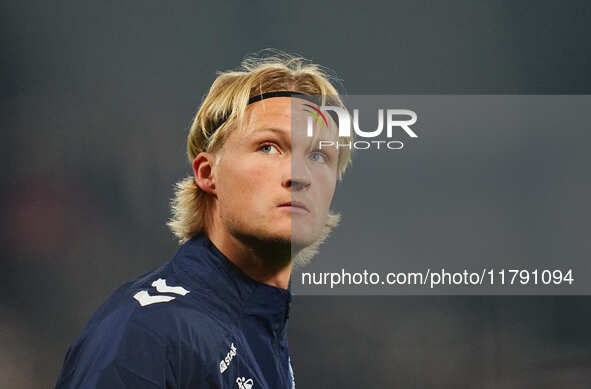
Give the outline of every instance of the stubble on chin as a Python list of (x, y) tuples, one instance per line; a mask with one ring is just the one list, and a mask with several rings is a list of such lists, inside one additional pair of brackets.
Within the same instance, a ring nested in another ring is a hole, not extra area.
[(254, 252), (257, 256), (266, 261), (273, 262), (268, 265), (276, 266), (279, 263), (288, 263), (291, 259), (292, 245), (290, 232), (270, 231), (268, 229), (247, 224), (240, 220), (227, 218), (224, 224), (232, 236)]

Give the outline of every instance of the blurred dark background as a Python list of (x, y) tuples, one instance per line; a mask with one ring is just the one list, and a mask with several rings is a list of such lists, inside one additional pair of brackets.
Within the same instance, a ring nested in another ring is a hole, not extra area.
[[(173, 184), (191, 171), (184, 154), (188, 125), (217, 71), (236, 67), (246, 54), (270, 47), (300, 54), (335, 71), (349, 94), (588, 94), (591, 90), (591, 5), (584, 1), (402, 1), (378, 3), (318, 2), (172, 2), (134, 1), (75, 2), (5, 1), (1, 4), (0, 92), (2, 115), (1, 225), (2, 261), (0, 307), (0, 386), (16, 389), (53, 387), (67, 349), (100, 304), (118, 285), (171, 259), (177, 244), (165, 226)], [(385, 297), (299, 297), (295, 299), (290, 321), (290, 346), (298, 388), (586, 388), (591, 387), (590, 297), (493, 297), (489, 296)]]

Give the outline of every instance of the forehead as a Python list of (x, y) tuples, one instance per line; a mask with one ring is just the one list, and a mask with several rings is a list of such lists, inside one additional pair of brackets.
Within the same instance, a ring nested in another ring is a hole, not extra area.
[(244, 124), (242, 127), (245, 135), (251, 135), (256, 132), (271, 128), (285, 132), (293, 136), (306, 134), (308, 123), (312, 118), (311, 123), (314, 129), (314, 137), (320, 136), (324, 138), (332, 138), (336, 136), (337, 132), (336, 124), (331, 120), (329, 115), (325, 115), (328, 119), (328, 127), (314, 117), (312, 112), (319, 112), (319, 107), (315, 104), (303, 99), (288, 97), (275, 97), (256, 102), (249, 105), (245, 111)]
[(271, 122), (279, 124), (289, 125), (291, 121), (293, 99), (286, 97), (275, 97), (255, 102), (246, 107), (245, 116), (246, 130), (256, 130), (257, 125)]

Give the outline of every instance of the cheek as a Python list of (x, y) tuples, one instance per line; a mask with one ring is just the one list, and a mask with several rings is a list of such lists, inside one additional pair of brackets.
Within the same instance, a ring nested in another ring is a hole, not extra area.
[(226, 160), (220, 168), (218, 172), (220, 178), (218, 187), (219, 191), (218, 195), (223, 202), (232, 204), (237, 203), (243, 207), (246, 202), (250, 202), (250, 206), (254, 206), (253, 202), (258, 200), (268, 192), (267, 188), (272, 180), (269, 174), (272, 169), (254, 156), (231, 160)]
[(318, 191), (318, 195), (319, 205), (321, 205), (322, 209), (327, 211), (329, 209), (334, 193), (336, 185), (336, 173), (331, 170), (326, 170), (317, 175), (316, 180)]

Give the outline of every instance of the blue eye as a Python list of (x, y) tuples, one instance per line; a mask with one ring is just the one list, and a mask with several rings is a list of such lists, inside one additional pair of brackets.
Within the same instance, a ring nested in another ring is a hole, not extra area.
[(266, 154), (273, 154), (278, 153), (277, 147), (271, 144), (264, 144), (258, 149), (261, 151)]
[(327, 158), (325, 154), (320, 152), (312, 152), (310, 155), (310, 159), (314, 161), (314, 162), (325, 163), (327, 162)]

